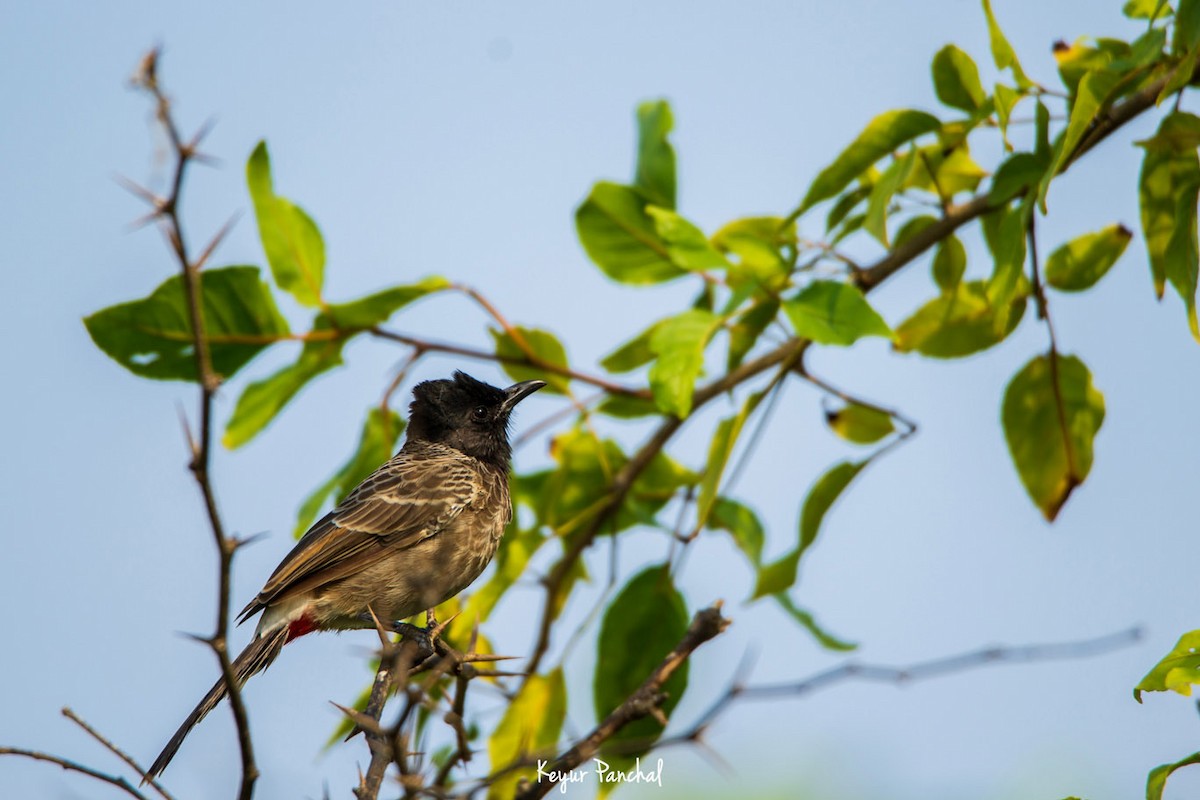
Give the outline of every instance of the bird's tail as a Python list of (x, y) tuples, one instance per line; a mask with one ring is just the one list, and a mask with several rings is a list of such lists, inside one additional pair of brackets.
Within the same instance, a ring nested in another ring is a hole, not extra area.
[[(255, 638), (238, 656), (231, 665), (239, 688), (250, 677), (267, 668), (276, 658), (288, 640), (288, 626), (284, 625)], [(146, 773), (143, 783), (161, 774), (173, 758), (191, 729), (203, 719), (228, 693), (223, 676), (212, 687), (171, 738)]]

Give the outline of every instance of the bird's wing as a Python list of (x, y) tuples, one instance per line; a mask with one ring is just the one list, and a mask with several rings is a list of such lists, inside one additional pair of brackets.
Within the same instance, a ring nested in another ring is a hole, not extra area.
[(277, 598), (295, 591), (305, 591), (347, 576), (361, 567), (362, 559), (384, 549), (403, 549), (438, 533), (476, 499), (482, 488), (481, 476), (468, 459), (456, 451), (447, 448), (431, 453), (410, 454), (403, 451), (372, 474), (350, 493), (343, 502), (310, 528), (272, 574), (257, 597), (240, 613), (241, 622)]

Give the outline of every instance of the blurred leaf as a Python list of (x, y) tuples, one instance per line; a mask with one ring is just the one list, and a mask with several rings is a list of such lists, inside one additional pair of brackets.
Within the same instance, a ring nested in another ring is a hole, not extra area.
[(956, 358), (966, 356), (989, 348), (1006, 338), (1019, 323), (1025, 308), (1025, 293), (1019, 292), (1011, 302), (1006, 325), (997, 327), (995, 310), (987, 298), (986, 281), (972, 281), (960, 285), (952, 292), (946, 292), (923, 306), (896, 329), (896, 349), (906, 352), (913, 351), (935, 358)]
[(892, 246), (893, 250), (902, 246), (913, 237), (935, 222), (935, 218), (929, 215), (920, 215), (907, 220), (901, 227), (894, 237)]
[(857, 648), (857, 644), (837, 638), (820, 627), (811, 613), (796, 606), (790, 597), (785, 591), (772, 595), (783, 609), (797, 622), (809, 632), (826, 649), (837, 651), (850, 651)]
[[(1148, 146), (1142, 167), (1139, 190), (1142, 224), (1156, 294), (1162, 298), (1166, 281), (1170, 281), (1185, 302), (1193, 336), (1200, 339), (1200, 328), (1197, 324), (1196, 303), (1197, 277), (1200, 248), (1197, 238), (1197, 197), (1200, 190), (1200, 161), (1194, 148), (1184, 142), (1192, 130), (1200, 130), (1200, 118), (1177, 112), (1165, 118), (1154, 138), (1155, 147)], [(1180, 142), (1180, 150), (1173, 149), (1173, 142)]]
[(836, 434), (847, 441), (858, 444), (872, 444), (895, 432), (895, 426), (891, 415), (877, 409), (855, 403), (851, 403), (838, 410), (826, 414), (827, 423)]
[(787, 223), (779, 217), (750, 217), (736, 220), (722, 227), (712, 238), (712, 243), (720, 252), (737, 257), (729, 272), (729, 284), (735, 290), (745, 285), (775, 292), (786, 286), (788, 277), (788, 266), (782, 251), (783, 246), (794, 247), (797, 241), (795, 222)]
[[(222, 437), (222, 444), (229, 449), (237, 448), (248, 442), (269, 424), (294, 396), (312, 379), (342, 363), (341, 354), (347, 339), (338, 335), (333, 338), (305, 342), (297, 361), (277, 371), (269, 377), (252, 382), (242, 391)], [(320, 314), (313, 328), (312, 334), (334, 333)]]
[(869, 196), (873, 187), (869, 185), (861, 185), (840, 196), (830, 209), (827, 215), (826, 224), (826, 232), (831, 231), (846, 218), (848, 214)]
[(1163, 657), (1139, 683), (1134, 690), (1134, 697), (1141, 704), (1141, 693), (1145, 691), (1173, 691), (1185, 696), (1192, 696), (1192, 685), (1200, 685), (1200, 630), (1195, 630), (1183, 635), (1169, 654)]
[(607, 182), (598, 182), (576, 212), (576, 225), (579, 238), (588, 255), (610, 278), (623, 283), (636, 285), (659, 283), (687, 274), (671, 261), (666, 245), (658, 236), (653, 221), (646, 212), (647, 198), (635, 189)]
[(987, 283), (988, 302), (994, 311), (996, 330), (1007, 329), (1009, 313), (1012, 309), (1012, 300), (1025, 291), (1024, 267), (1027, 253), (1026, 238), (1033, 212), (1033, 198), (1027, 197), (1021, 203), (1003, 213), (993, 241), (994, 269)]
[(974, 192), (988, 173), (971, 157), (965, 143), (942, 158), (936, 167), (937, 187), (948, 200), (960, 192)]
[(339, 503), (360, 483), (394, 454), (398, 440), (405, 427), (405, 423), (396, 412), (375, 406), (368, 410), (356, 449), (349, 459), (330, 479), (320, 486), (304, 500), (298, 513), (294, 534), (297, 539), (311, 527), (321, 509), (332, 498), (333, 505)]
[(1003, 84), (996, 84), (994, 88), (994, 102), (1000, 131), (1006, 148), (1010, 152), (1013, 148), (1007, 137), (1007, 133), (1012, 111), (1016, 105), (1025, 95), (1013, 88)]
[[(686, 603), (672, 581), (668, 565), (647, 567), (629, 580), (609, 605), (604, 615), (599, 635), (593, 688), (594, 706), (597, 719), (602, 720), (639, 687), (686, 633), (689, 622)], [(610, 764), (631, 763), (636, 756), (646, 753), (664, 729), (653, 717), (647, 716), (628, 724), (603, 744), (600, 753)], [(687, 688), (689, 663), (685, 660), (661, 689), (667, 696), (659, 708), (669, 718)]]
[[(562, 394), (569, 393), (570, 378), (538, 366), (528, 366), (512, 360), (529, 360), (529, 355), (508, 332), (492, 329), (488, 329), (495, 343), (496, 352), (504, 372), (516, 382), (537, 379), (545, 381), (547, 391)], [(514, 331), (530, 349), (532, 356), (542, 363), (565, 369), (569, 367), (565, 349), (557, 337), (545, 330), (515, 326)]]
[(1110, 225), (1102, 230), (1079, 237), (1057, 248), (1046, 260), (1045, 276), (1047, 284), (1063, 291), (1079, 291), (1089, 288), (1107, 273), (1124, 251), (1133, 233), (1122, 225)]
[[(488, 758), (493, 770), (500, 770), (535, 754), (541, 754), (546, 760), (553, 757), (565, 717), (567, 704), (566, 689), (562, 669), (558, 668), (545, 675), (531, 675), (511, 701), (488, 742)], [(521, 780), (535, 780), (536, 770), (531, 766), (511, 770), (501, 774), (488, 788), (488, 800), (499, 800), (513, 797)]]
[(1030, 88), (1034, 85), (1025, 74), (1018, 60), (1012, 47), (1000, 27), (992, 10), (990, 0), (983, 0), (983, 7), (988, 24), (992, 55), (997, 69), (1011, 68), (1014, 79), (1020, 89)]
[(1049, 165), (1047, 161), (1032, 153), (1020, 152), (1014, 154), (1001, 164), (994, 174), (991, 183), (991, 198), (995, 204), (1005, 203), (1041, 181)]
[(943, 104), (969, 112), (974, 112), (984, 104), (986, 96), (981, 84), (977, 67), (969, 55), (951, 43), (942, 48), (935, 56), (932, 63), (932, 72), (936, 95)]
[(659, 410), (684, 418), (690, 413), (695, 382), (703, 370), (705, 348), (721, 323), (721, 317), (707, 311), (693, 309), (664, 320), (654, 331), (649, 344), (656, 357), (649, 373), (650, 386)]
[(620, 419), (630, 419), (660, 414), (659, 410), (655, 402), (651, 400), (623, 395), (609, 395), (596, 406), (596, 412)]
[(639, 136), (637, 161), (634, 184), (653, 204), (668, 209), (674, 209), (676, 205), (676, 158), (674, 150), (667, 137), (673, 127), (673, 117), (669, 104), (663, 100), (641, 103), (637, 110)]
[(298, 206), (274, 192), (270, 161), (266, 141), (260, 141), (249, 158), (246, 169), (247, 181), (257, 220), (260, 239), (275, 280), (279, 287), (290, 293), (303, 305), (320, 306), (325, 264), (325, 246), (319, 230), (313, 220)]
[(799, 529), (799, 541), (796, 548), (775, 561), (764, 566), (760, 571), (752, 599), (785, 591), (795, 583), (799, 562), (805, 552), (815, 541), (825, 516), (836, 500), (869, 461), (849, 462), (843, 461), (833, 467), (821, 476), (810, 489), (801, 510)]
[(712, 507), (711, 513), (707, 516), (707, 528), (711, 530), (723, 530), (729, 533), (737, 546), (754, 567), (760, 566), (765, 538), (765, 534), (762, 524), (753, 510), (738, 501), (725, 497), (718, 497)]
[[(175, 275), (162, 283), (146, 298), (119, 304), (97, 311), (83, 320), (94, 343), (110, 357), (136, 375), (154, 379), (195, 381), (197, 376), (192, 329), (181, 276)], [(264, 348), (289, 335), (288, 325), (279, 312), (268, 286), (260, 280), (258, 267), (231, 266), (200, 271), (201, 308), (213, 371), (221, 378), (228, 379)]]
[(1176, 56), (1189, 53), (1200, 44), (1200, 0), (1178, 0), (1177, 10), (1175, 14), (1174, 29), (1173, 51)]
[(762, 391), (749, 396), (742, 405), (737, 414), (720, 421), (717, 426), (710, 443), (696, 507), (697, 529), (706, 525), (715, 503), (723, 474), (746, 422), (758, 406), (765, 395)]
[(784, 308), (798, 335), (821, 344), (849, 345), (866, 336), (880, 336), (889, 339), (894, 335), (886, 323), (870, 305), (858, 288), (846, 283), (819, 280), (813, 282), (791, 298), (784, 301)]
[(887, 248), (888, 240), (886, 225), (888, 210), (893, 197), (908, 177), (916, 160), (916, 150), (911, 148), (906, 156), (894, 160), (876, 183), (869, 197), (863, 228)]
[(679, 268), (690, 271), (699, 271), (728, 268), (729, 264), (713, 246), (701, 230), (676, 212), (659, 206), (648, 205), (645, 212), (652, 218), (658, 237), (664, 242), (671, 261)]
[(780, 307), (779, 301), (769, 296), (761, 299), (753, 304), (735, 319), (729, 327), (729, 352), (725, 370), (731, 371), (741, 364), (745, 357), (749, 353), (765, 330), (776, 317)]
[(1132, 19), (1156, 19), (1160, 17), (1161, 10), (1166, 7), (1169, 14), (1170, 10), (1167, 4), (1167, 0), (1127, 0), (1123, 7), (1122, 12), (1124, 15)]
[(1055, 148), (1050, 166), (1044, 175), (1039, 186), (1038, 202), (1044, 213), (1046, 198), (1050, 183), (1067, 161), (1099, 112), (1109, 94), (1119, 80), (1119, 76), (1106, 70), (1088, 71), (1081, 79), (1073, 101), (1067, 126)]
[(866, 169), (907, 142), (939, 128), (941, 122), (930, 114), (913, 110), (893, 110), (875, 117), (848, 148), (817, 176), (796, 212), (796, 217), (814, 205), (839, 193)]
[(966, 270), (966, 251), (960, 240), (954, 234), (950, 234), (939, 243), (932, 262), (932, 274), (937, 285), (945, 292), (953, 291), (961, 282)]
[(344, 303), (327, 305), (324, 312), (334, 321), (339, 328), (369, 328), (383, 323), (397, 311), (411, 303), (430, 294), (448, 289), (451, 285), (449, 281), (439, 276), (431, 276), (413, 284), (396, 286)]
[(656, 322), (601, 360), (601, 366), (609, 372), (622, 373), (631, 371), (652, 361), (655, 355), (650, 345), (651, 340), (655, 332), (662, 323)]
[(1158, 766), (1148, 774), (1146, 796), (1147, 800), (1161, 800), (1167, 778), (1175, 771), (1186, 766), (1200, 764), (1200, 751), (1175, 762)]
[[(1081, 485), (1089, 473), (1093, 458), (1093, 439), (1104, 421), (1105, 407), (1103, 395), (1093, 386), (1090, 373), (1082, 361), (1073, 356), (1057, 357), (1057, 369), (1053, 368), (1050, 356), (1039, 356), (1028, 363), (1009, 383), (1003, 401), (1002, 420), (1008, 447), (1021, 480), (1031, 497), (1049, 521), (1053, 521), (1075, 487)], [(1061, 409), (1056, 401), (1058, 394), (1062, 399)], [(1070, 444), (1069, 454), (1065, 444), (1068, 440)]]

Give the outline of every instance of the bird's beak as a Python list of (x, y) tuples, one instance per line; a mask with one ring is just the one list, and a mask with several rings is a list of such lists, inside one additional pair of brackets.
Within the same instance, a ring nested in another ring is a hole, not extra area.
[(514, 384), (505, 390), (505, 399), (502, 405), (502, 409), (504, 413), (508, 413), (521, 401), (533, 393), (546, 386), (546, 382), (539, 380), (531, 380)]

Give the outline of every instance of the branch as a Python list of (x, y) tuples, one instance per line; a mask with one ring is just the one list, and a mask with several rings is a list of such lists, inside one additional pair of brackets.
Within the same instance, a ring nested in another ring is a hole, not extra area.
[[(130, 756), (95, 729), (68, 707), (64, 707), (60, 712), (66, 717), (74, 722), (94, 739), (130, 767), (146, 782), (148, 778), (146, 771)], [(148, 781), (152, 788), (165, 800), (175, 800), (155, 779), (149, 779)]]
[(662, 688), (666, 682), (699, 646), (721, 634), (730, 624), (729, 620), (721, 616), (719, 602), (696, 613), (684, 637), (632, 694), (606, 717), (593, 731), (552, 762), (545, 770), (552, 774), (544, 781), (533, 782), (517, 794), (518, 800), (533, 800), (544, 796), (552, 790), (562, 775), (570, 771), (599, 751), (601, 745), (628, 724), (649, 715), (662, 716), (660, 707), (665, 697)]
[(140, 800), (149, 800), (146, 796), (124, 778), (107, 774), (61, 757), (37, 751), (8, 747), (0, 747), (0, 755), (15, 755), (55, 764), (66, 770), (80, 773), (113, 786), (122, 790), (129, 795)]
[(185, 142), (172, 115), (171, 104), (158, 83), (157, 66), (159, 52), (156, 48), (144, 56), (132, 85), (149, 93), (155, 104), (156, 117), (167, 133), (175, 160), (170, 192), (165, 198), (153, 198), (151, 205), (179, 265), (192, 335), (197, 381), (200, 387), (199, 408), (200, 428), (198, 437), (189, 436), (191, 456), (190, 468), (201, 492), (219, 559), (219, 585), (216, 630), (207, 641), (217, 657), (226, 686), (237, 730), (242, 766), (239, 800), (250, 800), (258, 773), (249, 730), (247, 714), (228, 654), (226, 640), (229, 624), (229, 609), (232, 558), (240, 543), (226, 534), (218, 511), (210, 474), (213, 399), (222, 379), (213, 369), (203, 313), (200, 268), (229, 228), (224, 227), (203, 251), (200, 259), (193, 260), (189, 255), (179, 211), (183, 183), (190, 162), (195, 158), (204, 130)]

